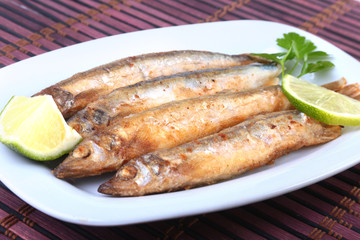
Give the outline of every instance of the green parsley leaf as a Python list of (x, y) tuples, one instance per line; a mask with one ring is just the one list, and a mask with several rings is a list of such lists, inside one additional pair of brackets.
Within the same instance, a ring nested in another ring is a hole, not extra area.
[(256, 53), (252, 53), (252, 55), (258, 56), (269, 59), (270, 60), (272, 60), (278, 63), (280, 63), (281, 59), (282, 56), (286, 55), (286, 52), (284, 52), (282, 53), (269, 54), (265, 53), (258, 54)]
[(332, 62), (328, 61), (318, 61), (315, 63), (309, 63), (304, 71), (301, 72), (299, 76), (300, 77), (308, 73), (311, 73), (326, 69), (333, 68), (335, 66)]
[(295, 60), (289, 71), (287, 73), (291, 75), (298, 65), (302, 65), (301, 71), (299, 77), (309, 73), (311, 73), (330, 68), (334, 67), (334, 64), (329, 61), (321, 61), (313, 62), (313, 61), (324, 58), (329, 58), (329, 56), (326, 52), (320, 51), (313, 51), (317, 48), (314, 43), (302, 36), (294, 32), (283, 34), (283, 38), (277, 38), (277, 45), (287, 50), (287, 52), (283, 52), (270, 54), (263, 53), (259, 54), (252, 54), (259, 56), (269, 59), (281, 64), (282, 68), (282, 75), (284, 78), (285, 72), (285, 63), (290, 60)]
[(309, 52), (308, 55), (309, 58), (313, 59), (318, 58), (322, 58), (329, 57), (329, 56), (326, 52), (320, 51), (312, 51), (314, 52)]

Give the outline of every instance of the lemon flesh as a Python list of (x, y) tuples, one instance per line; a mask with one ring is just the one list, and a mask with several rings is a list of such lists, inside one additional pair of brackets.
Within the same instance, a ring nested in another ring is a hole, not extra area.
[(51, 96), (45, 95), (44, 96), (28, 97), (18, 96), (12, 97), (8, 103), (0, 114), (0, 141), (12, 149), (23, 154), (29, 158), (42, 161), (55, 159), (69, 152), (82, 140), (81, 136), (66, 123), (56, 104)]
[(282, 81), (282, 90), (289, 100), (297, 109), (314, 118), (324, 123), (331, 125), (354, 126), (360, 125), (360, 102), (347, 96), (335, 92), (324, 88), (315, 84), (310, 83), (304, 80), (294, 77), (291, 75), (286, 75)]

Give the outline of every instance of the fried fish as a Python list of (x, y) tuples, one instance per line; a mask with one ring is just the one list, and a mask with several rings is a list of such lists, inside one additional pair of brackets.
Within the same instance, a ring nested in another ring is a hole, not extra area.
[(240, 92), (234, 92), (230, 91), (172, 102), (135, 114), (122, 118), (114, 118), (111, 125), (96, 132), (82, 141), (54, 171), (55, 176), (60, 178), (81, 177), (100, 174), (106, 172), (117, 170), (123, 163), (131, 159), (155, 150), (172, 147), (206, 136), (237, 124), (250, 117), (261, 113), (279, 111), (293, 108), (283, 93), (280, 86), (276, 85)]
[(209, 69), (182, 73), (169, 76), (156, 78), (148, 81), (144, 81), (128, 86), (119, 88), (91, 103), (68, 120), (67, 123), (84, 137), (106, 126), (110, 125), (111, 119), (115, 117), (123, 117), (132, 114), (173, 101), (204, 95), (208, 95), (225, 90), (232, 89), (240, 91), (243, 90), (252, 89), (263, 86), (274, 85), (278, 83), (277, 77), (281, 71), (281, 67), (277, 64), (253, 64), (244, 66), (225, 68)]
[(247, 171), (269, 163), (283, 155), (303, 147), (327, 142), (340, 136), (342, 129), (338, 126), (330, 126), (317, 121), (296, 110), (258, 115), (235, 126), (225, 129), (218, 133), (169, 149), (165, 149), (153, 152), (131, 160), (120, 168), (114, 177), (99, 187), (98, 191), (105, 194), (121, 196), (138, 196), (155, 193), (172, 191), (210, 184), (233, 178)]
[(184, 50), (186, 51), (176, 51), (153, 53), (130, 57), (122, 59), (76, 74), (69, 78), (47, 88), (34, 95), (42, 95), (47, 94), (52, 96), (61, 112), (66, 119), (70, 117), (90, 103), (102, 96), (108, 94), (115, 89), (142, 81), (152, 79), (156, 77), (172, 75), (177, 73), (203, 69), (240, 66), (255, 63), (268, 63), (271, 61), (247, 54), (235, 55), (231, 55), (202, 51)]

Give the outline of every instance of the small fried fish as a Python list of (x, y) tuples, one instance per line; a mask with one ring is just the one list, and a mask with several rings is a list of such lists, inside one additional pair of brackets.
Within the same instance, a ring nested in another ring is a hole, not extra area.
[(156, 78), (148, 81), (144, 81), (125, 87), (119, 88), (91, 103), (68, 120), (67, 123), (84, 137), (98, 130), (111, 124), (111, 119), (115, 117), (123, 117), (132, 114), (173, 101), (180, 100), (203, 95), (208, 95), (225, 90), (232, 89), (240, 91), (265, 86), (278, 84), (277, 76), (281, 73), (281, 67), (276, 64), (256, 64), (229, 68), (211, 69), (182, 73), (165, 77)]
[(203, 69), (229, 67), (245, 65), (259, 62), (262, 63), (269, 63), (270, 61), (247, 54), (237, 55), (231, 55), (202, 51), (184, 50), (186, 51), (176, 51), (153, 53), (130, 57), (122, 59), (100, 66), (94, 68), (84, 72), (78, 73), (69, 78), (51, 86), (34, 95), (42, 95), (47, 94), (52, 96), (66, 120), (91, 102), (97, 100), (100, 96), (108, 94), (115, 89), (142, 81), (152, 79), (156, 77), (172, 75), (177, 73)]
[(250, 117), (261, 113), (278, 111), (293, 108), (283, 93), (280, 86), (276, 85), (240, 92), (225, 92), (172, 102), (135, 114), (122, 118), (115, 118), (110, 126), (103, 128), (83, 140), (54, 171), (55, 176), (60, 178), (79, 177), (94, 175), (117, 170), (124, 162), (152, 151), (176, 146), (198, 138), (206, 136), (237, 124)]
[(338, 126), (329, 126), (315, 120), (296, 110), (259, 115), (245, 121), (233, 127), (225, 129), (218, 133), (169, 149), (165, 149), (153, 152), (131, 160), (120, 168), (114, 177), (99, 187), (99, 192), (106, 194), (121, 196), (135, 196), (186, 189), (214, 183), (233, 178), (249, 170), (265, 165), (286, 154), (303, 147), (328, 142), (340, 136), (342, 129)]

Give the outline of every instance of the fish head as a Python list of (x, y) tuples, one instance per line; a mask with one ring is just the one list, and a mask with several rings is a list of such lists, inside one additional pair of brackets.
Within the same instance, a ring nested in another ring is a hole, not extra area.
[(114, 171), (119, 167), (115, 158), (109, 149), (104, 148), (93, 139), (85, 139), (74, 149), (62, 163), (53, 170), (54, 175), (59, 178), (74, 178), (86, 176), (97, 175), (105, 172)]
[(171, 170), (171, 166), (169, 162), (155, 155), (151, 154), (147, 154), (140, 157), (131, 160), (120, 168), (114, 177), (100, 186), (98, 191), (105, 194), (109, 194), (115, 192), (119, 193), (120, 196), (143, 195), (153, 191), (153, 189), (161, 188), (169, 179), (166, 177)]

